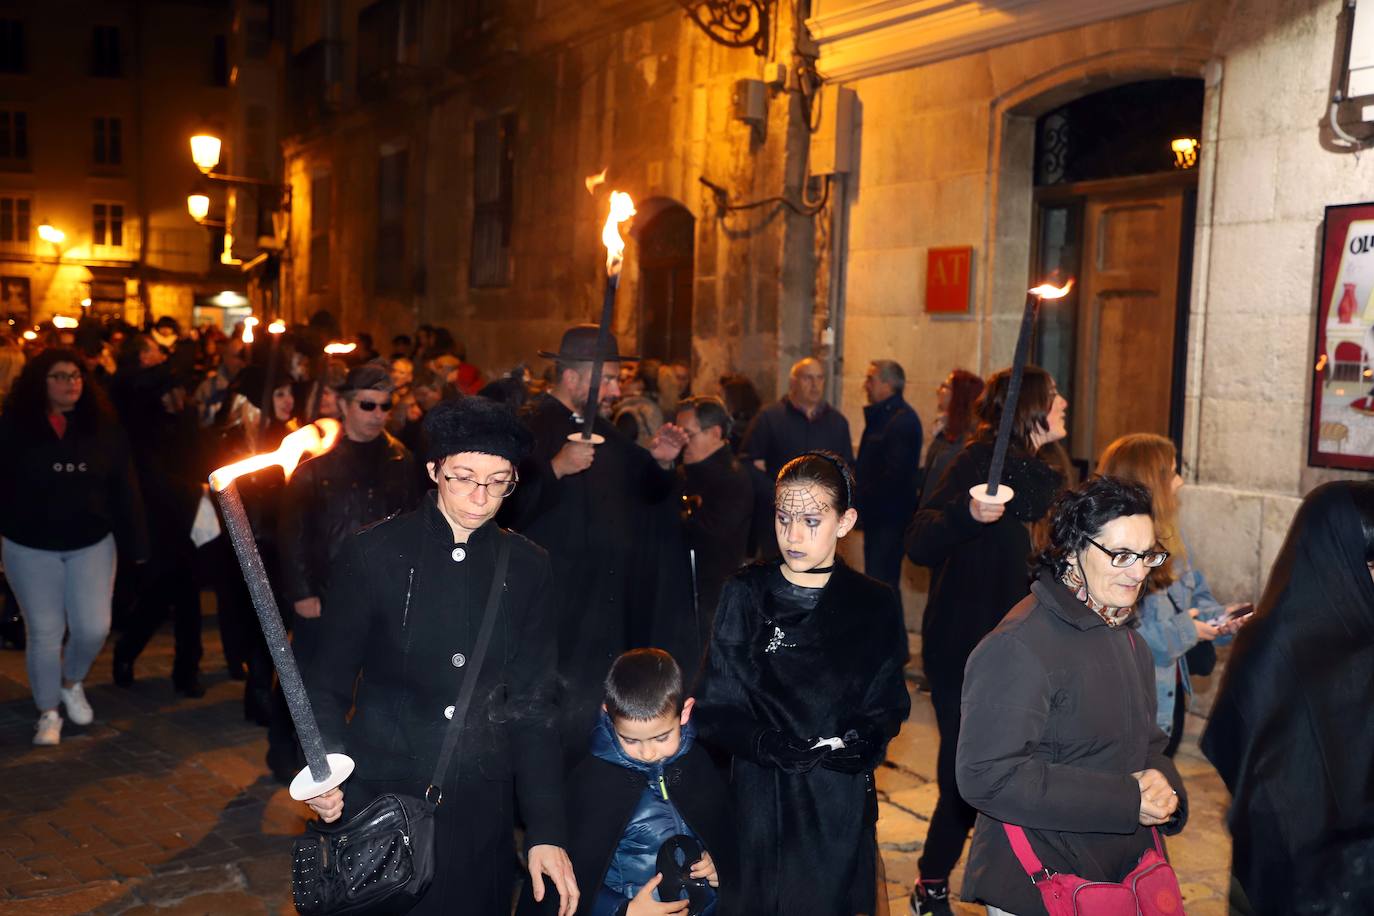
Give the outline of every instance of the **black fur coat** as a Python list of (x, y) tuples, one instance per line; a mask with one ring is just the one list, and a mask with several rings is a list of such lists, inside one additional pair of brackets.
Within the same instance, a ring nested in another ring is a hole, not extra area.
[[(786, 621), (775, 620), (768, 587), (780, 575), (776, 562), (746, 567), (726, 582), (717, 612), (711, 645), (697, 695), (696, 718), (701, 739), (733, 755), (731, 780), (739, 837), (742, 911), (757, 916), (837, 916), (874, 911), (877, 809), (872, 770), (884, 759), (887, 742), (897, 734), (911, 707), (902, 671), (908, 658), (907, 637), (897, 597), (887, 586), (838, 563), (814, 610)], [(841, 772), (822, 764), (806, 772), (785, 772), (770, 763), (759, 742), (771, 730), (801, 740), (844, 735), (852, 729), (867, 738), (869, 751), (857, 772)]]

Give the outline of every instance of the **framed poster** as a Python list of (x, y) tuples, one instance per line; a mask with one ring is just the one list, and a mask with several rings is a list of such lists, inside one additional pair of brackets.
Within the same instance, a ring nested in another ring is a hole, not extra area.
[(1354, 470), (1374, 470), (1374, 202), (1326, 207), (1322, 238), (1321, 273), (1317, 302), (1312, 407), (1309, 434), (1309, 465)]

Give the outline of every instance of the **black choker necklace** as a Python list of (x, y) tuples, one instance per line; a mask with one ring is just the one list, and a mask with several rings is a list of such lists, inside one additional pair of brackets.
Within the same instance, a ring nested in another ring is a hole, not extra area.
[(827, 574), (833, 572), (836, 566), (832, 563), (831, 565), (823, 567), (817, 567), (803, 571), (803, 574), (814, 575)]

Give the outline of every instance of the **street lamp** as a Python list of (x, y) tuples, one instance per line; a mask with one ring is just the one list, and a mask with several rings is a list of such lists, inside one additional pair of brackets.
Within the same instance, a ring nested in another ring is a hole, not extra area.
[(37, 227), (37, 233), (40, 239), (54, 245), (60, 245), (66, 238), (65, 233), (50, 224), (45, 222)]
[(208, 195), (196, 193), (187, 196), (187, 209), (192, 218), (198, 222), (204, 222), (208, 216), (210, 205), (210, 200)]
[(191, 153), (193, 161), (202, 172), (208, 175), (218, 164), (220, 159), (222, 142), (219, 137), (207, 134), (198, 134), (190, 138)]

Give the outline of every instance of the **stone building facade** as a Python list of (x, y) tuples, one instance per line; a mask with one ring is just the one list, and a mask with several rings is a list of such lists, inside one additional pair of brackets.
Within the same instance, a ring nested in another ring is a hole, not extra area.
[[(1374, 160), (1334, 144), (1327, 120), (1342, 3), (1337, 0), (1197, 0), (1173, 4), (1136, 0), (1007, 4), (994, 13), (977, 4), (874, 3), (818, 0), (810, 21), (826, 79), (855, 89), (862, 112), (855, 136), (861, 152), (847, 218), (843, 405), (854, 421), (860, 412), (862, 371), (872, 357), (898, 358), (908, 369), (912, 402), (927, 421), (934, 417), (934, 388), (954, 364), (986, 373), (1009, 362), (1026, 288), (1032, 284), (1037, 197), (1032, 189), (1036, 119), (1078, 97), (1139, 81), (1183, 77), (1202, 81), (1203, 98), (1194, 226), (1183, 244), (1192, 263), (1185, 334), (1176, 341), (1182, 369), (1180, 424), (1185, 530), (1194, 556), (1223, 600), (1256, 599), (1302, 494), (1334, 473), (1307, 467), (1307, 448), (1321, 229), (1325, 206), (1371, 200)], [(922, 310), (928, 247), (966, 244), (975, 250), (971, 315), (958, 321), (927, 315)]]
[[(187, 325), (197, 299), (244, 286), (238, 272), (218, 269), (210, 235), (187, 214), (186, 196), (198, 177), (186, 141), (206, 119), (224, 114), (230, 102), (229, 35), (231, 10), (229, 0), (155, 0), (136, 2), (89, 1), (58, 4), (0, 3), (0, 313), (24, 315), (35, 324), (57, 315), (76, 318), (85, 308), (139, 322), (146, 316), (170, 315)], [(40, 239), (37, 228), (46, 223), (63, 234), (60, 243)]]
[[(813, 350), (812, 305), (817, 295), (816, 223), (803, 204), (808, 135), (802, 93), (784, 88), (803, 27), (787, 8), (773, 7), (757, 46), (734, 48), (715, 42), (674, 3), (569, 0), (458, 4), (435, 0), (297, 0), (292, 9), (285, 172), (294, 204), (285, 280), (287, 308), (297, 317), (328, 307), (349, 327), (384, 337), (429, 321), (449, 326), (486, 370), (501, 371), (523, 361), (542, 371), (534, 351), (553, 346), (568, 323), (598, 320), (605, 271), (600, 235), (610, 188), (630, 192), (639, 206), (614, 319), (624, 350), (689, 359), (699, 380), (740, 367), (772, 392), (778, 368)], [(801, 214), (777, 202), (721, 215), (702, 177), (725, 189), (732, 205), (785, 196)], [(759, 85), (754, 120), (736, 118), (734, 95), (740, 78)], [(608, 180), (594, 197), (583, 182), (604, 169)]]
[[(285, 173), (294, 205), (283, 278), (286, 311), (299, 319), (322, 307), (379, 338), (426, 321), (449, 325), (488, 371), (528, 362), (570, 322), (595, 320), (604, 276), (599, 232), (607, 201), (584, 191), (583, 177), (608, 169), (608, 188), (630, 191), (640, 205), (614, 321), (625, 349), (690, 359), (698, 391), (724, 371), (746, 371), (773, 398), (794, 358), (812, 353), (826, 360), (856, 437), (862, 425), (860, 382), (869, 359), (896, 358), (907, 368), (909, 398), (931, 427), (937, 383), (956, 365), (986, 374), (1008, 363), (1026, 290), (1045, 261), (1045, 213), (1066, 191), (1040, 186), (1036, 141), (1048, 117), (1096, 94), (1167, 79), (1198, 93), (1195, 159), (1188, 175), (1144, 175), (1072, 187), (1097, 225), (1078, 242), (1099, 273), (1074, 308), (1102, 310), (1085, 328), (1119, 349), (1089, 364), (1083, 347), (1059, 355), (1078, 418), (1092, 415), (1098, 438), (1142, 424), (1178, 441), (1186, 480), (1185, 527), (1193, 553), (1223, 599), (1255, 598), (1302, 494), (1330, 474), (1306, 466), (1319, 232), (1325, 206), (1366, 199), (1374, 164), (1335, 144), (1325, 120), (1339, 45), (1340, 0), (1029, 0), (1013, 3), (834, 0), (742, 3), (768, 15), (762, 46), (726, 48), (689, 16), (722, 4), (553, 0), (452, 4), (433, 0), (295, 0), (286, 55)], [(1123, 217), (1119, 239), (1103, 214), (1158, 209), (1170, 200), (1166, 299), (1178, 320), (1154, 321), (1156, 359), (1122, 369), (1115, 358), (1145, 336), (1139, 312), (1110, 312), (1105, 246), (1145, 230)], [(970, 314), (955, 318), (925, 313), (926, 263), (932, 247), (972, 248)], [(853, 123), (826, 127), (841, 88), (852, 93)], [(1101, 442), (1080, 435), (1075, 455), (1089, 467)]]

